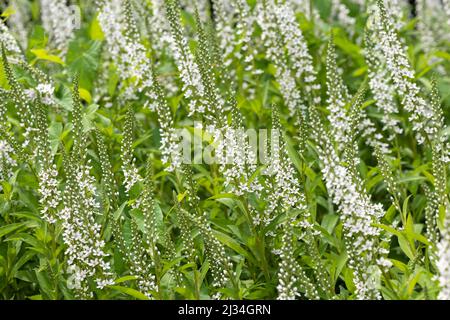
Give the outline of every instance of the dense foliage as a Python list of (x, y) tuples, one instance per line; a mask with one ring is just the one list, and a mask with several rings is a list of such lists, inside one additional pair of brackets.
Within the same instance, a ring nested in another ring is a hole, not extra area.
[[(196, 0), (30, 0), (0, 1), (2, 12), (0, 24), (1, 57), (0, 74), (0, 299), (450, 299), (449, 117), (450, 113), (450, 0), (417, 0), (414, 11), (406, 0)], [(277, 140), (258, 138), (260, 148), (255, 152), (243, 132), (250, 128)], [(183, 152), (179, 134), (182, 128), (187, 140), (205, 153)], [(259, 156), (260, 149), (268, 151), (264, 159)]]

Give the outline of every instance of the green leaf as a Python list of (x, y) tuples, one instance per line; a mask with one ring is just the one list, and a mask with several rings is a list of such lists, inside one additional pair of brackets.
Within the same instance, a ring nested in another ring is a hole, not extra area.
[(52, 155), (55, 155), (59, 147), (62, 140), (63, 125), (59, 122), (52, 122), (49, 129), (49, 139)]
[(125, 202), (114, 212), (113, 216), (114, 220), (116, 220), (117, 221), (122, 214), (127, 204), (127, 202)]
[(404, 201), (402, 206), (402, 210), (401, 215), (402, 213), (402, 220), (403, 224), (405, 224), (407, 223), (408, 209), (409, 199), (410, 199), (412, 195), (409, 195)]
[(409, 282), (407, 291), (409, 296), (411, 296), (413, 293), (414, 289), (416, 285), (419, 281), (421, 277), (423, 272), (422, 271), (418, 271), (412, 278)]
[(118, 284), (128, 281), (135, 280), (139, 277), (130, 275), (129, 276), (125, 276), (117, 279), (113, 282), (117, 284)]
[(119, 286), (115, 286), (115, 285), (113, 286), (108, 286), (111, 288), (118, 291), (133, 297), (139, 300), (149, 300), (149, 298), (144, 294), (134, 289), (126, 287)]
[(394, 235), (398, 236), (398, 237), (402, 236), (402, 232), (390, 226), (389, 226), (382, 224), (376, 224), (375, 222), (374, 226), (377, 227), (381, 228), (389, 232)]
[(438, 51), (433, 54), (437, 57), (443, 58), (450, 61), (450, 53), (443, 51)]
[(163, 269), (161, 273), (162, 277), (164, 275), (169, 271), (172, 270), (173, 267), (180, 263), (184, 258), (185, 257), (179, 257), (177, 258), (172, 260), (167, 263), (165, 263)]
[(47, 43), (48, 39), (46, 36), (46, 33), (43, 27), (39, 25), (35, 25), (33, 30), (30, 36), (29, 41), (28, 47), (34, 49), (45, 48)]
[(206, 200), (224, 199), (226, 198), (229, 199), (237, 199), (237, 196), (231, 193), (220, 193), (222, 194), (218, 194), (210, 197)]
[(38, 281), (39, 285), (40, 288), (47, 297), (47, 299), (56, 299), (55, 293), (53, 289), (49, 278), (47, 274), (48, 273), (43, 272), (40, 270), (35, 270), (35, 274)]
[(46, 249), (45, 245), (33, 236), (27, 233), (18, 233), (12, 235), (8, 237), (5, 241), (22, 241), (31, 246), (30, 249), (36, 252), (41, 254), (45, 254)]
[(302, 162), (298, 152), (295, 150), (294, 145), (294, 144), (291, 138), (286, 135), (285, 139), (289, 157), (290, 157), (290, 159), (296, 168), (299, 173), (302, 173)]
[(223, 233), (213, 229), (213, 233), (216, 238), (222, 243), (230, 248), (236, 252), (247, 258), (251, 263), (256, 263), (256, 260), (252, 257), (250, 253), (243, 249), (238, 242), (229, 236)]
[(36, 252), (31, 251), (27, 251), (18, 259), (11, 270), (10, 275), (11, 273), (11, 277), (16, 277), (17, 273), (21, 267), (36, 255)]
[(353, 293), (356, 289), (356, 288), (353, 281), (353, 272), (351, 269), (347, 268), (345, 268), (344, 271), (344, 281), (347, 287), (348, 290)]
[(328, 214), (323, 216), (323, 219), (321, 224), (323, 228), (327, 230), (327, 232), (331, 234), (337, 223), (339, 219), (339, 216), (334, 214)]
[(1, 58), (0, 60), (0, 87), (4, 89), (10, 89), (10, 86), (6, 76), (5, 71), (3, 66), (3, 62)]
[(37, 60), (42, 60), (57, 63), (63, 65), (64, 65), (64, 61), (58, 56), (51, 54), (48, 53), (46, 49), (31, 49), (30, 51), (36, 56)]
[(0, 238), (16, 230), (25, 226), (26, 226), (27, 222), (22, 222), (18, 223), (13, 223), (0, 227)]
[(92, 91), (94, 81), (98, 76), (97, 69), (99, 65), (101, 46), (101, 42), (97, 41), (87, 41), (78, 40), (76, 41), (71, 41), (69, 45), (69, 49), (67, 53), (66, 58), (69, 70), (73, 74), (79, 74), (80, 80), (80, 86), (86, 90)]
[(390, 260), (394, 266), (401, 270), (402, 272), (407, 273), (408, 273), (408, 266), (404, 263), (398, 260), (394, 259), (390, 259)]
[(180, 204), (181, 203), (183, 199), (184, 199), (188, 192), (188, 190), (184, 191), (186, 192), (180, 193), (177, 195), (177, 200)]
[(12, 15), (16, 13), (16, 12), (13, 6), (9, 5), (11, 6), (9, 6), (2, 12), (1, 17), (3, 17), (7, 18)]
[(85, 101), (90, 104), (92, 101), (92, 97), (89, 91), (80, 87), (79, 88), (79, 92), (80, 98), (84, 100)]
[(99, 41), (104, 40), (104, 34), (102, 30), (98, 20), (98, 16), (96, 16), (92, 21), (89, 28), (89, 35), (92, 40), (97, 40)]
[(402, 250), (408, 257), (411, 260), (415, 258), (415, 255), (411, 247), (410, 248), (410, 243), (406, 237), (402, 235), (398, 237), (398, 239), (400, 247)]

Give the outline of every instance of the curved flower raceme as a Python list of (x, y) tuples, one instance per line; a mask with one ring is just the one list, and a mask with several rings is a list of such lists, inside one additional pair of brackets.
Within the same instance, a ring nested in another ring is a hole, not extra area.
[(386, 64), (393, 80), (393, 83), (398, 93), (402, 98), (402, 104), (409, 113), (409, 118), (416, 136), (418, 143), (423, 144), (427, 138), (432, 140), (437, 135), (436, 127), (429, 122), (432, 117), (432, 110), (420, 94), (420, 89), (414, 81), (414, 75), (408, 59), (403, 45), (399, 39), (392, 24), (392, 20), (388, 18), (385, 6), (382, 1), (378, 1), (378, 9), (373, 17), (373, 25), (376, 26), (374, 31), (377, 32), (377, 38), (380, 43), (380, 47), (386, 60)]

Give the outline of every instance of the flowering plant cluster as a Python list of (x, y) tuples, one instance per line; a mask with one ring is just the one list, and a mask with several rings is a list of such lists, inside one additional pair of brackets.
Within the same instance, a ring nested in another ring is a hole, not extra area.
[(450, 54), (450, 1), (446, 0), (327, 0), (99, 0), (95, 1), (11, 0), (0, 4), (0, 299), (297, 299), (332, 300), (450, 299)]

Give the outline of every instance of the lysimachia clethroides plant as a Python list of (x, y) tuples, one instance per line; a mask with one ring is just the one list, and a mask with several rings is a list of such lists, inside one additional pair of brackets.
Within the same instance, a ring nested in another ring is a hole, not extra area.
[(450, 299), (450, 198), (449, 172), (450, 58), (450, 2), (430, 0), (411, 1), (357, 0), (306, 1), (302, 0), (162, 0), (32, 1), (0, 1), (1, 62), (0, 67), (0, 298), (5, 299), (254, 299), (307, 300)]

